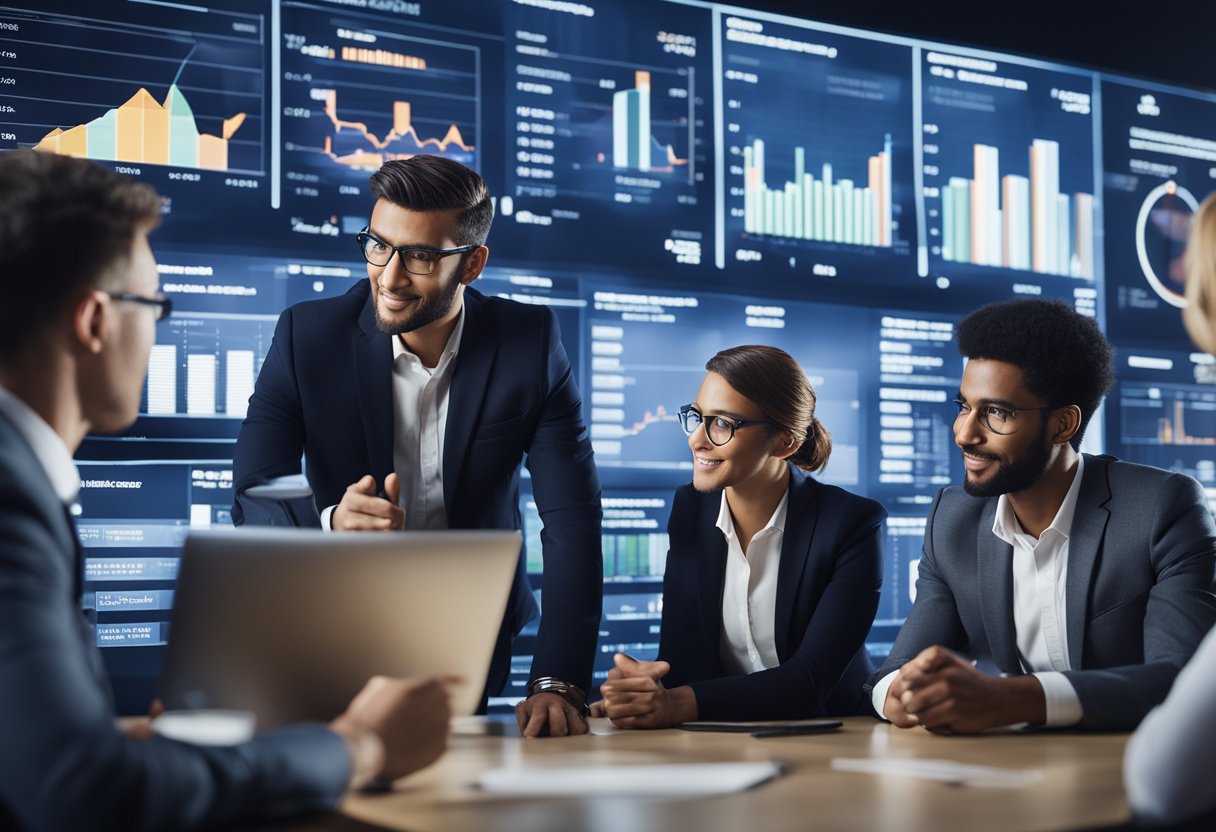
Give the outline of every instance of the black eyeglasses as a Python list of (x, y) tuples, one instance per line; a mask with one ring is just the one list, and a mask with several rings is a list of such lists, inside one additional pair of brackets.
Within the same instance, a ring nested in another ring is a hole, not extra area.
[(153, 307), (156, 309), (157, 316), (155, 320), (158, 322), (163, 320), (171, 314), (172, 308), (172, 299), (163, 295), (152, 297), (147, 297), (130, 293), (105, 293), (112, 299), (118, 301), (136, 303)]
[(682, 428), (687, 435), (691, 435), (704, 423), (707, 438), (715, 446), (725, 445), (732, 439), (736, 431), (742, 428), (755, 425), (765, 425), (779, 429), (785, 429), (780, 424), (765, 420), (732, 420), (722, 416), (711, 416), (707, 418), (693, 405), (689, 404), (681, 407), (677, 414)]
[(369, 226), (356, 235), (360, 251), (369, 264), (379, 267), (386, 267), (395, 253), (399, 253), (401, 262), (407, 272), (421, 276), (431, 275), (440, 259), (456, 254), (461, 254), (477, 249), (478, 245), (468, 245), (451, 248), (438, 248), (410, 245), (393, 247), (371, 234)]
[[(975, 408), (980, 422), (986, 429), (995, 434), (1002, 435), (1009, 435), (1017, 431), (1017, 425), (1014, 420), (1019, 412), (1028, 411), (1050, 411), (1069, 406), (1067, 405), (1051, 405), (1047, 406), (1010, 408), (999, 405), (985, 404)], [(958, 408), (956, 422), (967, 414), (971, 413), (973, 408), (964, 400), (959, 397), (952, 401)]]

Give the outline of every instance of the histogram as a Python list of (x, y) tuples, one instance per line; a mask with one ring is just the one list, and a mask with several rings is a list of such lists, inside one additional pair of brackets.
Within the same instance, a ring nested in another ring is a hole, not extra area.
[(807, 171), (806, 150), (798, 146), (794, 151), (794, 178), (780, 186), (771, 187), (765, 177), (765, 142), (756, 138), (744, 151), (745, 193), (745, 230), (750, 234), (759, 234), (806, 240), (826, 241), (853, 245), (890, 246), (892, 241), (891, 164), (891, 138), (886, 135), (882, 151), (869, 158), (865, 168), (868, 172), (864, 185), (849, 178), (833, 179), (833, 165), (823, 162), (819, 179)]
[(1029, 149), (1029, 177), (1000, 173), (1000, 155), (998, 147), (975, 144), (973, 178), (951, 177), (942, 192), (942, 258), (949, 261), (1010, 268), (1090, 279), (1094, 278), (1094, 197), (1090, 193), (1061, 194), (1059, 184), (1059, 143), (1036, 138)]

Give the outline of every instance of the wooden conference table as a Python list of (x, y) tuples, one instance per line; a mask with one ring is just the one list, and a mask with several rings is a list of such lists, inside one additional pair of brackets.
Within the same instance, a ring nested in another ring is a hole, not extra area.
[[(755, 739), (746, 734), (693, 733), (678, 730), (617, 732), (607, 720), (592, 720), (592, 736), (523, 741), (511, 727), (509, 736), (454, 735), (447, 755), (430, 769), (400, 782), (391, 794), (351, 796), (340, 814), (292, 828), (356, 830), (376, 828), (422, 832), (586, 830), (593, 832), (684, 832), (799, 830), (896, 830), (900, 832), (972, 830), (987, 832), (1076, 829), (1119, 824), (1131, 818), (1120, 774), (1127, 734), (1018, 733), (970, 737), (936, 737), (920, 729), (898, 730), (869, 718), (847, 718), (843, 730), (828, 734)], [(607, 797), (509, 797), (481, 792), (474, 783), (483, 771), (503, 767), (563, 767), (736, 761), (778, 761), (786, 767), (784, 775), (742, 793), (710, 798)], [(1042, 772), (1035, 785), (1010, 787), (956, 785), (891, 774), (876, 775), (832, 770), (832, 758), (918, 758)]]

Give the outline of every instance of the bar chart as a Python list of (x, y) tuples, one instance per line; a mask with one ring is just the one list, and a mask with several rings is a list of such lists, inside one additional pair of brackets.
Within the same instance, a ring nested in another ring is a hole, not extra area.
[(724, 153), (720, 158), (722, 228), (715, 259), (718, 268), (767, 268), (767, 279), (784, 279), (800, 286), (817, 277), (908, 284), (896, 276), (910, 272), (915, 215), (912, 154), (911, 53), (906, 48), (808, 26), (800, 27), (731, 15), (723, 21), (720, 80), (724, 130)]
[(216, 417), (244, 419), (256, 377), (272, 339), (276, 318), (271, 316), (201, 314), (174, 317), (158, 336), (158, 342), (151, 350), (142, 414), (151, 417)]
[[(50, 11), (60, 4), (51, 2), (46, 13), (23, 24), (23, 44), (6, 84), (16, 103), (2, 112), (10, 115), (17, 144), (46, 152), (135, 165), (157, 165), (183, 169), (261, 175), (267, 166), (263, 134), (264, 120), (262, 15), (200, 9), (182, 18), (170, 9), (149, 8), (138, 13), (115, 4), (86, 17)], [(110, 58), (102, 71), (94, 73), (87, 69), (102, 42)]]
[(794, 148), (794, 178), (776, 187), (770, 187), (765, 174), (765, 141), (758, 138), (744, 149), (745, 203), (745, 230), (751, 234), (869, 246), (892, 246), (891, 136), (886, 134), (881, 151), (869, 157), (863, 168), (867, 171), (863, 184), (848, 178), (834, 178), (832, 163), (823, 162), (818, 179), (807, 169), (807, 151), (802, 147)]
[(951, 177), (942, 192), (942, 258), (949, 261), (1002, 267), (1091, 279), (1094, 275), (1094, 196), (1089, 193), (1061, 194), (1059, 184), (1060, 145), (1055, 141), (1035, 139), (1029, 150), (1029, 176), (1000, 174), (1000, 149), (979, 143), (974, 146), (974, 172), (971, 178)]
[(675, 168), (689, 165), (689, 159), (678, 157), (672, 144), (662, 145), (651, 132), (651, 72), (639, 70), (635, 72), (635, 88), (615, 92), (613, 96), (613, 163), (615, 167), (647, 171), (672, 172)]
[(228, 143), (246, 119), (245, 112), (223, 119), (221, 136), (200, 133), (192, 109), (178, 86), (174, 83), (163, 103), (158, 103), (147, 89), (141, 88), (124, 104), (87, 123), (67, 129), (54, 128), (33, 149), (98, 160), (109, 160), (138, 163), (169, 164), (180, 167), (228, 170)]

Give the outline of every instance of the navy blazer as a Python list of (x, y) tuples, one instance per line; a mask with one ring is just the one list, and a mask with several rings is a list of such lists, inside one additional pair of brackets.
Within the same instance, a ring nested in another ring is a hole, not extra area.
[[(1065, 592), (1068, 655), (1072, 670), (1063, 672), (1077, 693), (1084, 714), (1078, 728), (1129, 731), (1168, 694), (1175, 677), (1216, 621), (1216, 595), (1212, 594), (1216, 558), (1216, 530), (1202, 487), (1189, 476), (1087, 454), (1070, 535)], [(1013, 615), (1012, 547), (992, 533), (998, 498), (974, 498), (957, 486), (940, 490), (930, 511), (919, 569), (916, 601), (885, 663), (866, 685), (869, 694), (878, 681), (930, 646), (942, 645), (1006, 674), (1021, 674)]]
[(243, 745), (222, 748), (188, 745), (157, 737), (146, 741), (130, 740), (115, 727), (115, 713), (92, 630), (81, 613), (79, 549), (71, 523), (40, 462), (12, 423), (0, 414), (0, 738), (0, 829), (157, 830), (252, 821), (285, 814), (334, 808), (344, 793), (351, 769), (345, 741), (323, 726), (299, 726), (265, 734)]
[(695, 692), (700, 720), (758, 720), (850, 715), (871, 712), (860, 688), (872, 669), (864, 644), (879, 603), (882, 575), (883, 522), (887, 513), (879, 503), (818, 482), (791, 464), (787, 516), (780, 553), (775, 614), (775, 639), (779, 666), (745, 675), (726, 675), (720, 657), (727, 541), (716, 525), (723, 492), (699, 493), (689, 484), (677, 489), (669, 522), (670, 549), (666, 565), (659, 658), (672, 664), (664, 686), (691, 685)]
[[(470, 288), (464, 290), (464, 331), (451, 382), (442, 463), (444, 500), (449, 529), (520, 529), (519, 467), (526, 454), (535, 500), (544, 526), (541, 536), (544, 559), (543, 592), (545, 606), (534, 653), (532, 676), (555, 676), (588, 688), (602, 605), (602, 576), (600, 488), (575, 382), (551, 309), (485, 296)], [(241, 492), (270, 478), (299, 473), (301, 456), (319, 508), (337, 504), (348, 486), (370, 473), (380, 485), (393, 469), (392, 338), (376, 328), (368, 280), (361, 280), (342, 296), (297, 304), (282, 313), (240, 433), (234, 456), (235, 524), (244, 522)], [(511, 639), (536, 612), (522, 552), (487, 684), (487, 693), (496, 693), (507, 680)]]

